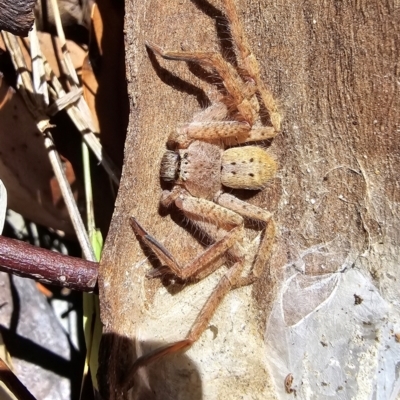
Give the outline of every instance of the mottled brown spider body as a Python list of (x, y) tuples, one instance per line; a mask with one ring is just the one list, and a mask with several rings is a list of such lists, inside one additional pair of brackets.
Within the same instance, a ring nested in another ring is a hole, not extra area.
[[(175, 151), (167, 151), (162, 160), (160, 174), (161, 178), (166, 181), (172, 181), (183, 187), (193, 196), (209, 200), (213, 200), (216, 193), (221, 190), (220, 174), (223, 150), (218, 145), (198, 141), (194, 141), (187, 149), (179, 149)], [(204, 182), (210, 183), (204, 186)]]
[(167, 151), (162, 159), (160, 176), (167, 181), (173, 181), (177, 184), (184, 187), (192, 196), (212, 200), (221, 192), (224, 186), (229, 188), (254, 190), (263, 189), (276, 172), (276, 163), (264, 149), (255, 146), (237, 147), (224, 150), (222, 145), (198, 141), (194, 141), (187, 148), (174, 151)]
[[(207, 327), (217, 307), (226, 294), (233, 288), (249, 284), (259, 277), (270, 256), (275, 235), (275, 225), (270, 212), (241, 200), (229, 192), (233, 189), (259, 190), (265, 188), (269, 180), (275, 176), (277, 164), (264, 148), (247, 144), (273, 138), (279, 132), (281, 118), (272, 95), (261, 79), (257, 61), (251, 52), (233, 0), (223, 0), (227, 18), (230, 24), (232, 38), (237, 50), (238, 68), (234, 68), (220, 54), (212, 52), (166, 51), (154, 44), (147, 44), (148, 48), (165, 59), (194, 62), (217, 73), (221, 78), (225, 89), (211, 106), (195, 115), (192, 121), (179, 126), (170, 136), (168, 142), (169, 149), (162, 158), (160, 174), (162, 179), (174, 183), (172, 190), (164, 190), (161, 197), (161, 204), (167, 207), (175, 204), (187, 218), (202, 229), (204, 222), (217, 228), (211, 235), (214, 243), (186, 265), (180, 265), (164, 246), (154, 238), (132, 216), (131, 225), (139, 239), (148, 246), (158, 258), (164, 267), (181, 279), (201, 278), (215, 270), (223, 262), (224, 256), (228, 253), (231, 265), (207, 300), (185, 339), (157, 349), (139, 358), (133, 365), (130, 376), (140, 367), (156, 360), (164, 355), (185, 349), (193, 344)], [(246, 257), (244, 221), (245, 217), (260, 222), (267, 227), (258, 239), (259, 243), (255, 257)], [(264, 126), (258, 116), (261, 102), (268, 112), (272, 126)], [(242, 276), (247, 259), (253, 259), (251, 273), (247, 276)], [(132, 380), (128, 379), (125, 388), (130, 387)], [(156, 273), (149, 276), (160, 276)]]

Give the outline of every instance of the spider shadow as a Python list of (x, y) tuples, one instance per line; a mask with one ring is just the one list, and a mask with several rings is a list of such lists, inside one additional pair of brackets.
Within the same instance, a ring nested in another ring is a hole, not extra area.
[(160, 80), (177, 91), (185, 93), (195, 97), (201, 107), (207, 107), (212, 104), (210, 100), (203, 90), (192, 84), (180, 78), (161, 66), (156, 57), (154, 53), (148, 47), (146, 48), (148, 56), (153, 68)]
[[(166, 393), (173, 391), (175, 397), (167, 397), (179, 399), (190, 398), (194, 400), (201, 400), (204, 395), (202, 378), (195, 362), (185, 352), (179, 352), (165, 357), (147, 366), (140, 368), (132, 377), (130, 372), (134, 361), (141, 355), (146, 354), (156, 348), (166, 344), (153, 341), (137, 342), (137, 338), (129, 338), (113, 333), (104, 333), (101, 339), (99, 358), (98, 378), (100, 394), (102, 399), (116, 398), (126, 400), (133, 398), (140, 400), (158, 400), (166, 398)], [(133, 386), (127, 392), (122, 389), (127, 379)], [(140, 348), (140, 354), (137, 353)]]
[[(159, 279), (168, 292), (172, 295), (177, 294), (183, 290), (188, 285), (194, 284), (200, 280), (195, 278), (185, 280), (181, 279), (175, 275), (166, 267), (162, 264), (158, 258), (146, 244), (138, 237), (137, 238), (140, 246), (145, 256), (146, 256), (153, 268), (149, 273), (148, 279)], [(174, 206), (168, 208), (162, 207), (161, 203), (158, 210), (161, 217), (169, 215), (172, 220), (172, 223), (174, 223), (187, 232), (200, 244), (205, 248), (214, 243), (214, 239), (198, 227), (188, 219), (184, 217), (182, 213), (178, 208)], [(190, 262), (190, 258), (183, 262), (186, 263)], [(147, 233), (152, 236), (151, 232)]]
[(228, 20), (223, 12), (214, 6), (206, 0), (191, 0), (194, 5), (201, 11), (206, 15), (215, 20), (215, 27), (219, 45), (222, 56), (225, 60), (229, 62), (236, 67), (238, 66), (236, 53), (234, 49), (234, 45), (231, 33), (230, 33)]
[[(224, 87), (222, 79), (216, 74), (209, 71), (202, 67), (198, 64), (194, 62), (187, 62), (187, 65), (190, 72), (195, 76), (201, 80), (215, 87), (219, 91), (217, 92), (226, 93), (225, 87)], [(208, 105), (212, 105), (210, 101)]]
[[(229, 23), (224, 13), (205, 0), (191, 0), (196, 7), (206, 15), (215, 20), (215, 27), (221, 55), (226, 61), (236, 68), (238, 68), (238, 61), (234, 41), (229, 28)], [(148, 55), (154, 69), (160, 79), (166, 84), (179, 91), (195, 96), (199, 104), (203, 108), (208, 108), (212, 103), (203, 90), (189, 83), (178, 77), (161, 66), (153, 52), (147, 47)], [(192, 74), (201, 80), (215, 87), (222, 94), (227, 94), (222, 80), (218, 75), (207, 70), (194, 62), (186, 62), (189, 70)], [(260, 120), (263, 126), (271, 126), (272, 122), (269, 113), (264, 104), (258, 91), (257, 90), (256, 94), (260, 108), (259, 115)], [(245, 71), (238, 71), (240, 75)]]
[[(192, 2), (198, 9), (211, 18), (215, 20), (215, 27), (221, 54), (225, 60), (236, 68), (238, 67), (237, 55), (235, 49), (234, 41), (229, 28), (229, 23), (224, 13), (205, 0), (191, 0)], [(207, 82), (217, 86), (218, 90), (224, 91), (224, 88), (221, 79), (204, 79), (205, 73), (199, 71), (203, 69), (194, 63), (188, 63), (190, 71), (199, 78), (207, 81)], [(270, 116), (258, 92), (256, 94), (260, 106), (260, 110), (259, 114), (262, 125), (267, 126), (272, 126)]]
[[(162, 217), (170, 216), (173, 222), (189, 233), (196, 241), (204, 247), (207, 247), (214, 243), (214, 239), (203, 230), (197, 226), (189, 219), (174, 205), (167, 207), (162, 206), (160, 202), (158, 210), (159, 215)], [(163, 190), (167, 190), (171, 191), (175, 185), (170, 182), (166, 182), (160, 178), (160, 185)], [(189, 260), (186, 260), (187, 263)]]
[[(229, 31), (227, 18), (221, 11), (206, 1), (202, 0), (192, 0), (196, 7), (208, 16), (215, 20), (215, 25), (219, 46), (224, 59), (236, 67), (238, 65), (232, 37)], [(195, 96), (200, 106), (203, 108), (209, 107), (212, 103), (203, 90), (192, 84), (180, 78), (161, 66), (153, 52), (147, 47), (148, 56), (154, 70), (161, 81), (170, 86), (176, 90)], [(188, 68), (191, 73), (198, 78), (216, 87), (219, 92), (224, 92), (225, 90), (222, 80), (218, 75), (211, 73), (194, 62), (187, 62)]]

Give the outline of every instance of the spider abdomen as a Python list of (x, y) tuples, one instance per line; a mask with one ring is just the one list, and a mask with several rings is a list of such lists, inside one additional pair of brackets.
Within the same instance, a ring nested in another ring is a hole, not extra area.
[(233, 147), (225, 151), (222, 156), (221, 181), (223, 185), (231, 188), (240, 189), (258, 190), (264, 188), (269, 180), (276, 174), (277, 165), (274, 159), (268, 154), (266, 150), (256, 146)]

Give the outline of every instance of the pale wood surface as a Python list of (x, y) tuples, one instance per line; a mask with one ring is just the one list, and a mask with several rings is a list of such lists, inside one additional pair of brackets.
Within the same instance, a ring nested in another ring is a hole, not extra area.
[[(263, 337), (270, 310), (284, 278), (296, 268), (296, 260), (301, 260), (305, 274), (326, 274), (355, 266), (369, 277), (389, 302), (395, 301), (400, 277), (397, 262), (399, 255), (399, 153), (399, 59), (400, 7), (394, 3), (375, 1), (314, 2), (249, 0), (237, 2), (253, 50), (260, 63), (263, 77), (278, 100), (284, 115), (282, 133), (273, 142), (271, 149), (279, 164), (278, 174), (269, 187), (248, 200), (273, 212), (279, 232), (270, 266), (257, 284), (231, 293), (220, 308), (203, 338), (188, 352), (152, 367), (141, 378), (151, 386), (154, 398), (243, 398), (275, 398), (275, 390), (266, 367), (268, 355), (263, 345)], [(198, 0), (140, 1), (133, 0), (126, 3), (126, 69), (131, 108), (123, 174), (112, 225), (107, 240), (100, 270), (100, 287), (102, 315), (106, 336), (103, 346), (103, 394), (110, 399), (119, 398), (121, 377), (135, 359), (134, 337), (148, 338), (151, 330), (155, 340), (181, 339), (215, 282), (215, 277), (177, 293), (177, 287), (167, 289), (157, 280), (147, 280), (143, 275), (151, 268), (129, 225), (129, 216), (133, 215), (181, 261), (189, 259), (202, 248), (178, 217), (173, 221), (165, 210), (158, 208), (161, 191), (159, 168), (167, 137), (179, 123), (189, 121), (194, 112), (207, 105), (207, 92), (214, 87), (193, 75), (185, 63), (157, 60), (145, 50), (145, 41), (149, 40), (167, 49), (185, 48), (230, 52), (222, 38), (226, 36), (226, 22), (215, 17), (221, 16), (221, 5)], [(130, 398), (151, 398), (150, 394), (138, 385)], [(312, 251), (321, 244), (325, 244), (326, 252)]]

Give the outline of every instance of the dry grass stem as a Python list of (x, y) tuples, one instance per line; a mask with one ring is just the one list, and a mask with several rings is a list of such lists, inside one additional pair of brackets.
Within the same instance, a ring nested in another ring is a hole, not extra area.
[[(36, 119), (38, 128), (44, 135), (44, 144), (48, 152), (50, 161), (59, 186), (76, 234), (84, 255), (87, 260), (95, 261), (95, 257), (82, 219), (75, 200), (72, 191), (65, 174), (62, 163), (53, 141), (49, 128), (50, 128), (49, 119), (44, 112), (42, 105), (44, 102), (42, 93), (37, 93), (24, 59), (20, 43), (15, 36), (7, 32), (3, 32), (4, 40), (9, 51), (15, 68), (18, 74), (18, 89), (24, 99), (25, 103)], [(38, 47), (34, 45), (36, 58), (34, 59), (36, 65), (32, 72), (39, 71), (45, 71), (45, 66), (44, 59)], [(48, 85), (44, 79), (42, 87)], [(40, 82), (40, 77), (35, 80)]]

